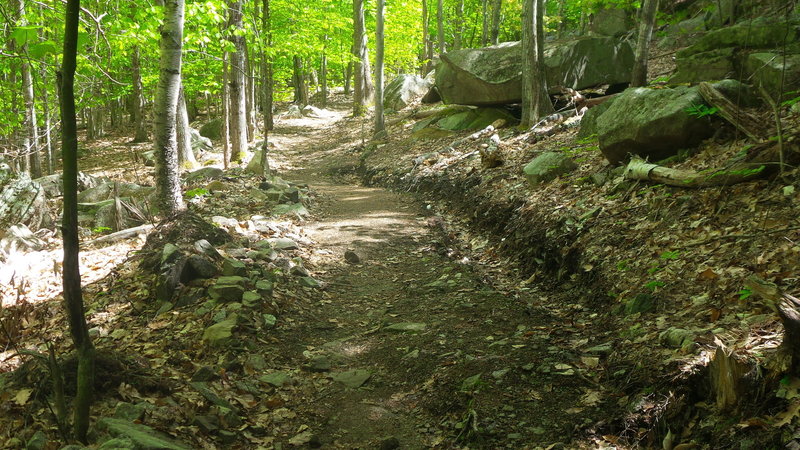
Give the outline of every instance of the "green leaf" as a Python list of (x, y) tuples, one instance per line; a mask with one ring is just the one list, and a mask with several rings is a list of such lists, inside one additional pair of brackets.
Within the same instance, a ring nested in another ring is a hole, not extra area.
[(56, 45), (53, 41), (48, 40), (43, 42), (37, 43), (29, 47), (29, 54), (34, 58), (41, 58), (49, 54), (58, 54), (58, 49)]
[(16, 42), (19, 47), (23, 46), (27, 44), (36, 42), (38, 39), (38, 30), (42, 27), (36, 26), (20, 26), (15, 29), (11, 34), (11, 36)]

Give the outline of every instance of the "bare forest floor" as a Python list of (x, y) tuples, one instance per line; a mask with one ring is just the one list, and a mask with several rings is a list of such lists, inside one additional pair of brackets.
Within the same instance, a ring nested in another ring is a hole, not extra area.
[[(126, 259), (142, 247), (144, 237), (84, 249), (83, 269), (88, 315), (102, 362), (93, 417), (119, 416), (120, 401), (145, 411), (135, 421), (175, 437), (189, 448), (626, 448), (682, 445), (692, 448), (773, 448), (790, 429), (798, 408), (776, 395), (780, 382), (766, 372), (753, 379), (752, 402), (737, 412), (718, 414), (706, 372), (717, 339), (743, 359), (767, 359), (781, 341), (780, 323), (763, 305), (740, 294), (746, 273), (757, 273), (797, 294), (799, 196), (784, 189), (794, 178), (697, 191), (633, 184), (620, 188), (588, 182), (592, 174), (606, 169), (599, 152), (567, 131), (532, 145), (516, 130), (501, 130), (504, 167), (482, 170), (478, 158), (461, 158), (479, 147), (480, 140), (450, 148), (450, 143), (470, 133), (426, 141), (410, 138), (410, 121), (391, 127), (388, 142), (369, 144), (369, 121), (349, 117), (345, 100), (339, 97), (324, 118), (278, 119), (273, 137), (272, 167), (283, 179), (310, 186), (309, 216), (276, 216), (267, 229), (252, 230), (253, 215), (270, 215), (270, 208), (250, 195), (261, 181), (232, 169), (224, 181), (235, 187), (190, 205), (207, 220), (219, 215), (237, 220), (228, 228), (235, 240), (219, 249), (256, 270), (259, 263), (243, 255), (255, 238), (289, 237), (300, 245), (285, 255), (323, 285), (319, 288), (303, 287), (294, 275), (279, 275), (271, 300), (255, 305), (209, 305), (202, 294), (184, 306), (164, 308), (152, 299), (154, 277)], [(48, 408), (49, 380), (45, 367), (18, 350), (45, 352), (48, 341), (66, 358), (70, 348), (58, 292), (56, 239), (48, 258), (28, 272), (28, 283), (17, 291), (17, 305), (4, 311), (6, 352), (0, 358), (0, 370), (17, 369), (0, 380), (0, 441), (8, 448), (21, 448), (41, 431), (47, 449), (63, 445)], [(111, 174), (144, 184), (147, 171), (135, 157), (138, 148), (119, 139), (88, 144), (85, 167), (117, 171)], [(535, 190), (529, 190), (519, 170), (531, 157), (546, 148), (564, 149), (580, 160), (577, 172)], [(210, 349), (202, 339), (204, 328), (231, 315), (271, 318), (268, 326), (239, 326), (227, 346)], [(736, 151), (736, 146), (712, 142), (685, 165), (704, 166), (712, 155)], [(651, 309), (626, 314), (624, 305), (641, 294), (649, 295)], [(797, 395), (797, 380), (784, 380), (784, 397)], [(668, 338), (676, 328), (690, 337), (674, 346)], [(97, 431), (92, 437), (96, 449), (107, 436)], [(357, 263), (345, 261), (348, 250), (360, 257)], [(434, 157), (417, 158), (441, 149)]]

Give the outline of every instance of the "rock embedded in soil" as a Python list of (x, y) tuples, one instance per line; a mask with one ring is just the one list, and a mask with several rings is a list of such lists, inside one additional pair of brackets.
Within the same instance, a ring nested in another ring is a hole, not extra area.
[(552, 180), (577, 168), (577, 165), (565, 154), (558, 152), (544, 152), (536, 157), (526, 165), (523, 169), (526, 178), (531, 187), (536, 187), (541, 184)]
[(294, 241), (290, 239), (286, 238), (274, 238), (267, 240), (275, 250), (284, 251), (295, 250), (299, 249), (299, 245)]
[(204, 331), (202, 340), (212, 347), (222, 345), (228, 342), (232, 336), (232, 330), (236, 325), (238, 319), (236, 315), (233, 315), (225, 320), (210, 326), (204, 330)]
[(275, 387), (282, 387), (288, 385), (292, 383), (292, 378), (289, 374), (282, 372), (275, 372), (273, 373), (264, 375), (259, 378), (259, 382), (260, 381), (267, 383)]
[(313, 288), (321, 288), (322, 284), (318, 281), (311, 277), (305, 276), (299, 278), (300, 285), (304, 287)]
[(361, 259), (359, 255), (353, 251), (349, 250), (344, 253), (344, 258), (347, 263), (353, 264), (357, 264), (361, 263)]
[(132, 422), (142, 419), (147, 408), (147, 404), (143, 402), (137, 404), (133, 404), (125, 402), (118, 402), (115, 408), (114, 415), (115, 418)]
[(187, 184), (196, 184), (201, 182), (213, 180), (221, 178), (224, 174), (223, 170), (215, 167), (206, 167), (193, 171), (186, 175), (185, 180)]
[(247, 275), (247, 269), (244, 263), (240, 261), (234, 259), (228, 258), (223, 259), (222, 272), (223, 276), (242, 276), (242, 277)]
[(421, 332), (425, 330), (427, 326), (425, 323), (402, 322), (390, 325), (384, 328), (387, 331), (404, 333), (405, 332)]
[(113, 418), (100, 418), (97, 423), (97, 428), (102, 431), (106, 431), (113, 436), (130, 439), (134, 444), (135, 448), (150, 449), (179, 450), (189, 450), (189, 447), (160, 432), (159, 432), (148, 426)]
[(363, 385), (371, 378), (372, 374), (370, 371), (362, 369), (355, 369), (342, 372), (331, 373), (330, 376), (333, 380), (342, 384), (351, 389), (357, 389)]
[(329, 357), (324, 355), (317, 355), (319, 356), (314, 356), (306, 367), (308, 371), (315, 372), (325, 372), (330, 371), (332, 367), (332, 363)]

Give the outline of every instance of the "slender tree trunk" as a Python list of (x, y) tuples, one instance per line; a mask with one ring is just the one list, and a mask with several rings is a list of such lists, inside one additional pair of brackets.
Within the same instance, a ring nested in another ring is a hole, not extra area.
[(147, 125), (145, 119), (144, 107), (143, 86), (141, 75), (140, 51), (137, 45), (133, 51), (132, 59), (133, 85), (133, 110), (135, 134), (134, 142), (146, 142), (148, 139)]
[(522, 127), (530, 127), (535, 124), (538, 119), (552, 112), (553, 108), (548, 95), (544, 67), (543, 47), (544, 41), (543, 20), (544, 0), (525, 0), (523, 7), (522, 40), (523, 54), (523, 90), (522, 113)]
[(420, 68), (422, 76), (425, 77), (430, 70), (430, 62), (428, 54), (428, 47), (430, 39), (429, 32), (429, 23), (428, 0), (422, 0), (422, 47), (420, 59), (421, 63), (421, 68)]
[(458, 0), (456, 7), (456, 22), (453, 49), (457, 50), (461, 49), (463, 44), (464, 22), (464, 0)]
[(378, 0), (377, 8), (376, 27), (376, 90), (374, 139), (383, 139), (387, 137), (387, 133), (385, 125), (385, 119), (383, 102), (384, 96), (384, 18), (385, 0)]
[(374, 101), (374, 88), (371, 78), (371, 71), (367, 45), (367, 35), (365, 31), (363, 0), (353, 0), (354, 10), (354, 55), (356, 59), (354, 66), (355, 71), (354, 86), (354, 116), (359, 116), (364, 114), (367, 106)]
[(502, 0), (494, 0), (493, 8), (492, 13), (491, 36), (491, 41), (492, 45), (497, 45), (499, 42), (499, 36), (500, 26), (502, 7)]
[(52, 122), (51, 112), (49, 100), (49, 92), (46, 86), (48, 85), (46, 75), (46, 71), (44, 67), (42, 67), (40, 73), (41, 80), (44, 87), (42, 90), (43, 98), (43, 106), (45, 118), (44, 139), (45, 137), (45, 166), (48, 174), (54, 173), (55, 169), (55, 151), (53, 143), (51, 130)]
[(631, 81), (631, 86), (643, 86), (647, 84), (648, 61), (649, 55), (649, 47), (658, 7), (659, 0), (644, 0), (640, 14), (640, 20), (634, 66)]
[(223, 52), (223, 72), (222, 95), (221, 104), (222, 102), (222, 127), (221, 131), (223, 143), (223, 167), (227, 170), (229, 166), (229, 157), (231, 148), (230, 135), (230, 126), (229, 128), (230, 118), (229, 72), (230, 70), (228, 61), (229, 59), (229, 52)]
[[(353, 78), (353, 74), (354, 64), (351, 60), (345, 65), (344, 76), (344, 95), (350, 95), (351, 91), (351, 82)], [(351, 55), (353, 52), (351, 49)]]
[[(327, 108), (328, 88), (328, 77), (327, 56), (325, 47), (323, 50), (321, 57), (321, 96), (322, 96), (321, 103), (322, 108)], [(325, 38), (327, 41), (327, 36)]]
[(263, 133), (264, 137), (262, 147), (260, 166), (262, 170), (261, 176), (267, 177), (270, 172), (268, 159), (269, 141), (269, 133), (272, 129), (272, 88), (271, 71), (272, 67), (271, 58), (268, 54), (267, 48), (271, 48), (272, 42), (270, 8), (270, 0), (262, 0), (262, 19), (261, 28), (265, 36), (261, 61), (262, 67), (262, 76), (264, 77), (262, 91), (262, 107), (264, 112), (263, 129)]
[(93, 390), (95, 352), (88, 331), (82, 296), (79, 260), (78, 220), (77, 202), (77, 176), (78, 172), (77, 159), (78, 146), (74, 91), (80, 6), (79, 0), (67, 0), (65, 19), (64, 46), (61, 73), (62, 158), (63, 162), (63, 205), (62, 228), (64, 255), (62, 267), (63, 285), (63, 293), (70, 331), (78, 355), (77, 384), (74, 405), (73, 431), (76, 438), (82, 442), (87, 443), (87, 435), (90, 419), (89, 415)]
[(244, 81), (245, 70), (244, 59), (244, 42), (239, 30), (243, 29), (242, 0), (230, 0), (228, 4), (229, 22), (229, 39), (234, 45), (236, 49), (230, 56), (230, 77), (229, 81), (230, 93), (230, 130), (232, 147), (230, 157), (231, 162), (241, 163), (247, 155), (248, 140), (247, 135), (246, 100)]
[(444, 31), (444, 21), (443, 0), (437, 0), (437, 31), (438, 51), (440, 55), (446, 52), (445, 38)]
[(194, 155), (191, 142), (191, 132), (188, 114), (185, 97), (185, 91), (181, 84), (179, 91), (179, 95), (176, 114), (177, 118), (177, 128), (178, 158), (179, 168), (190, 169), (197, 167), (198, 164)]
[[(28, 55), (28, 46), (26, 42), (21, 49), (21, 53), (24, 57), (22, 58), (21, 67), (23, 87), (23, 98), (25, 105), (25, 123), (23, 135), (23, 145), (27, 160), (29, 169), (33, 178), (37, 178), (42, 175), (40, 158), (37, 119), (35, 104), (34, 86), (32, 73), (32, 69)], [(18, 16), (20, 19), (19, 26), (27, 26), (28, 23), (26, 13), (25, 4), (25, 0), (19, 0), (18, 5)]]
[(246, 90), (246, 107), (247, 129), (247, 134), (248, 142), (252, 141), (253, 139), (256, 126), (255, 115), (255, 89), (254, 85), (255, 81), (254, 70), (251, 57), (251, 51), (245, 44), (245, 50), (244, 54), (246, 58), (245, 84)]
[(558, 7), (559, 24), (558, 25), (558, 36), (563, 37), (566, 32), (566, 23), (567, 25), (566, 16), (566, 0), (559, 0)]
[(164, 0), (164, 21), (161, 27), (161, 52), (158, 87), (156, 92), (154, 130), (156, 169), (156, 188), (159, 202), (165, 216), (170, 217), (185, 207), (181, 194), (178, 163), (178, 147), (176, 127), (177, 110), (181, 80), (181, 58), (184, 17), (184, 0)]
[(293, 74), (294, 96), (294, 103), (301, 107), (301, 108), (308, 104), (308, 93), (306, 85), (304, 67), (302, 57), (295, 55), (293, 58)]
[(489, 44), (490, 40), (489, 30), (490, 26), (490, 17), (489, 0), (482, 0), (482, 25), (481, 46), (485, 47)]

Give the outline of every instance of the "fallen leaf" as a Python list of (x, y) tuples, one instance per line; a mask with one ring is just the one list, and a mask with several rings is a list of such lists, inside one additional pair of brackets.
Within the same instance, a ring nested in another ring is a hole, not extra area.
[(31, 395), (32, 391), (31, 389), (20, 389), (22, 390), (18, 391), (15, 397), (15, 401), (19, 406), (25, 405), (28, 401)]

